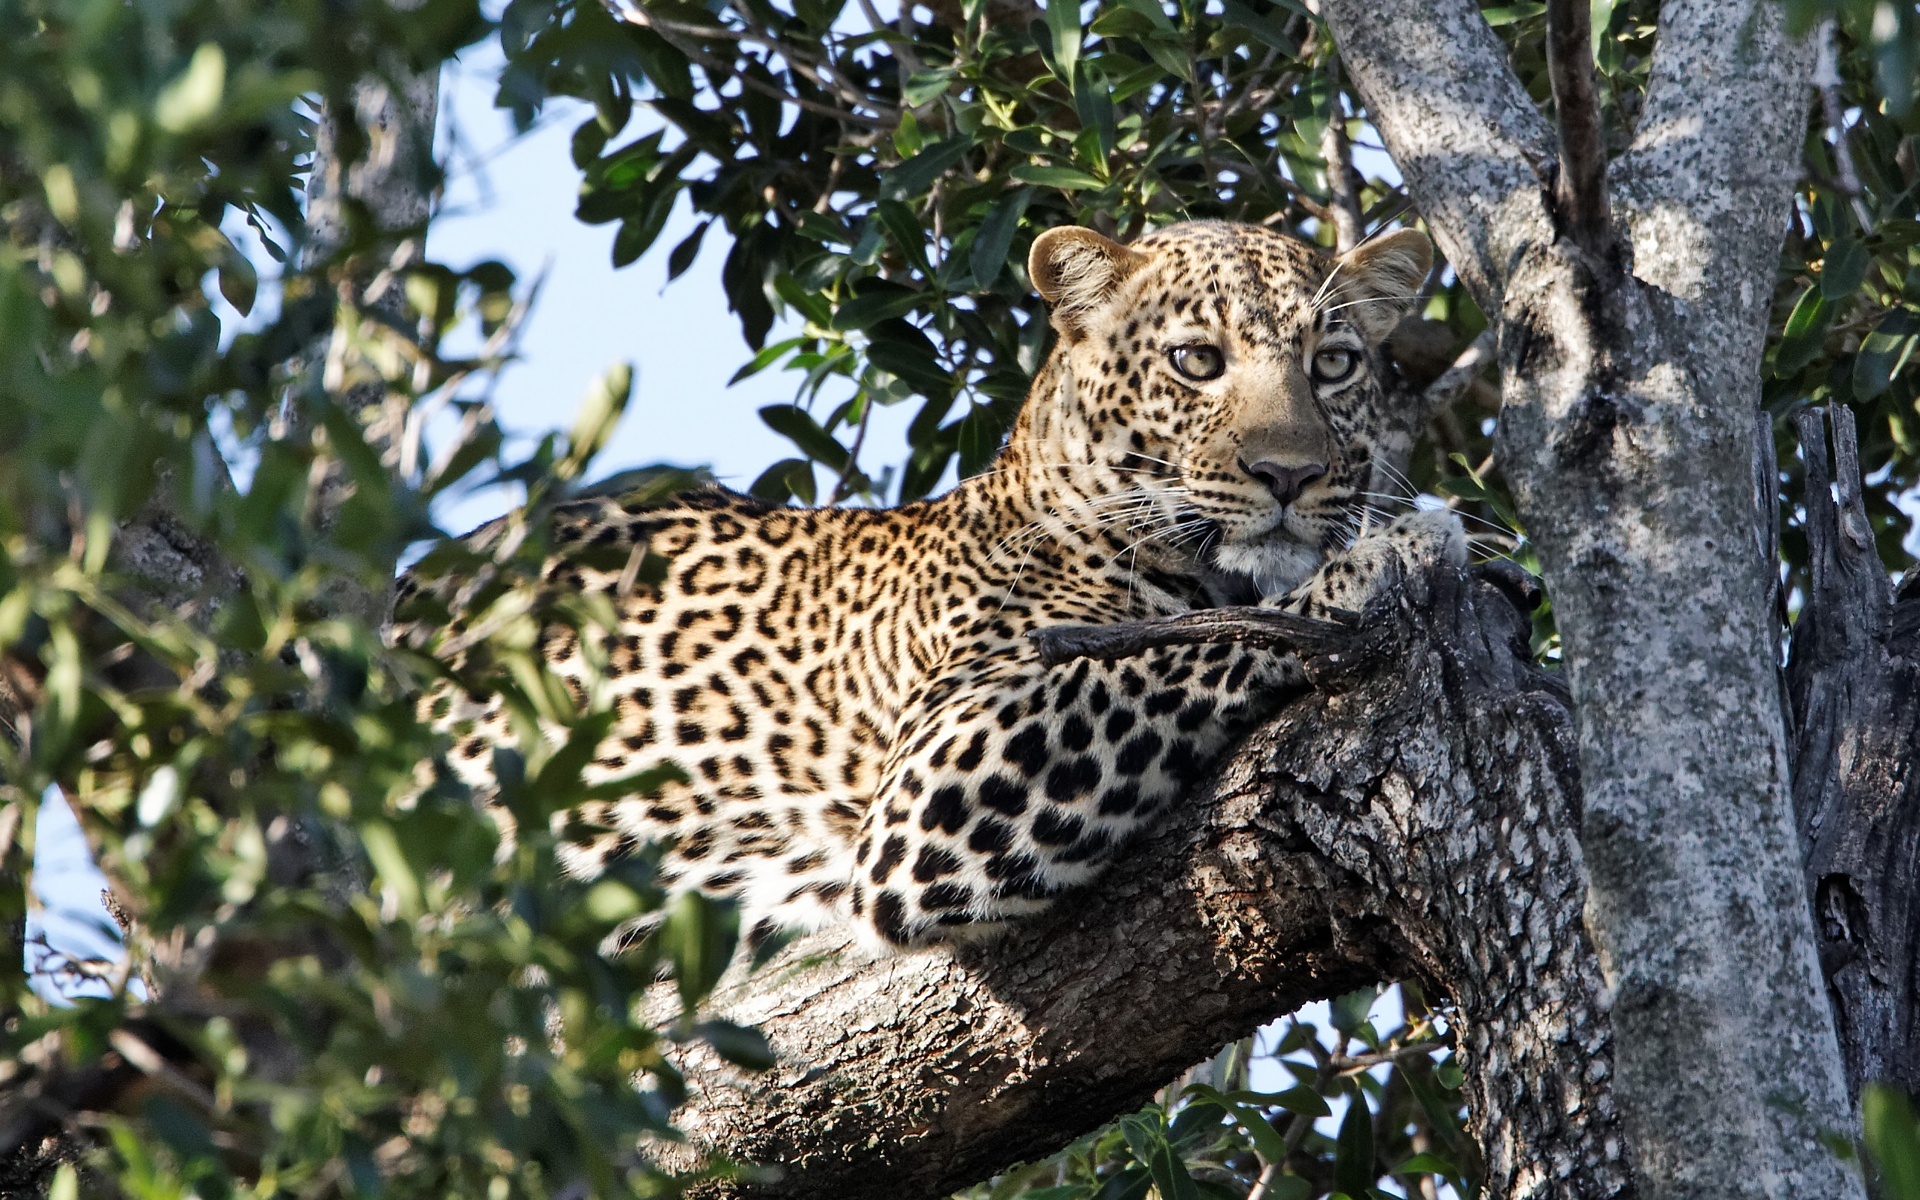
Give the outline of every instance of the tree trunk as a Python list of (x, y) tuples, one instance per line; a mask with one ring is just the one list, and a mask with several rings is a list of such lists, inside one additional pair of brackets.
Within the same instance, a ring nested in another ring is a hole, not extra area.
[(688, 1053), (696, 1098), (676, 1119), (705, 1151), (782, 1168), (774, 1195), (857, 1199), (939, 1194), (1052, 1150), (1130, 1106), (1223, 1045), (1307, 1001), (1411, 974), (1458, 1006), (1454, 1021), (1492, 1196), (1627, 1196), (1632, 1180), (1611, 1097), (1611, 1035), (1598, 966), (1580, 923), (1584, 892), (1571, 721), (1563, 700), (1529, 664), (1524, 617), (1495, 587), (1448, 571), (1410, 581), (1394, 608), (1375, 615), (1372, 646), (1312, 660), (1323, 690), (1290, 706), (1103, 878), (1047, 917), (1020, 924), (993, 943), (867, 962), (838, 935), (814, 936), (715, 998), (720, 1013), (765, 1030), (784, 1063), (762, 1076), (744, 1076), (699, 1053)]
[(1864, 509), (1851, 412), (1833, 408), (1833, 472), (1829, 475), (1826, 431), (1820, 410), (1804, 411), (1797, 419), (1805, 462), (1811, 580), (1794, 632), (1787, 676), (1794, 729), (1794, 796), (1805, 853), (1804, 877), (1818, 929), (1820, 959), (1839, 1030), (1848, 1083), (1855, 1103), (1865, 1082), (1884, 1081), (1920, 1095), (1920, 762), (1920, 572), (1909, 572), (1896, 598), (1880, 561)]
[[(1778, 7), (1755, 0), (1672, 0), (1663, 6), (1648, 99), (1630, 152), (1614, 165), (1609, 198), (1587, 89), (1561, 84), (1591, 70), (1583, 37), (1549, 36), (1578, 59), (1553, 64), (1561, 135), (1553, 141), (1474, 5), (1462, 0), (1329, 0), (1326, 11), (1346, 63), (1444, 250), (1499, 326), (1505, 403), (1499, 432), (1503, 464), (1543, 563), (1574, 696), (1586, 801), (1581, 837), (1591, 876), (1588, 920), (1615, 999), (1621, 1113), (1649, 1196), (1859, 1196), (1859, 1183), (1821, 1143), (1820, 1133), (1848, 1125), (1846, 1091), (1799, 874), (1775, 656), (1772, 571), (1751, 451), (1769, 299), (1805, 116), (1811, 54), (1785, 37)], [(1548, 12), (1557, 21), (1586, 7), (1562, 4)]]

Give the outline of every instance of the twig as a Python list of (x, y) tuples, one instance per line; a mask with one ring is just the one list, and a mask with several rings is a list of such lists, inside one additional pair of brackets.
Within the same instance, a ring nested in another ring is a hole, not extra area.
[(1362, 241), (1363, 224), (1359, 198), (1359, 185), (1352, 165), (1340, 95), (1339, 59), (1330, 56), (1326, 62), (1331, 111), (1321, 133), (1320, 146), (1331, 204), (1337, 251), (1346, 253)]
[(1873, 215), (1863, 200), (1864, 189), (1853, 160), (1840, 87), (1841, 79), (1838, 71), (1834, 22), (1828, 19), (1818, 32), (1818, 53), (1814, 81), (1820, 99), (1823, 121), (1833, 135), (1836, 174), (1835, 187), (1846, 196), (1863, 232), (1874, 229)]
[(1560, 160), (1555, 192), (1562, 232), (1578, 247), (1599, 259), (1610, 236), (1610, 218), (1606, 188), (1606, 158), (1601, 108), (1594, 80), (1591, 44), (1591, 10), (1587, 0), (1548, 0), (1548, 66), (1560, 137)]
[(1253, 607), (1222, 607), (1142, 621), (1098, 626), (1050, 626), (1031, 631), (1027, 636), (1035, 644), (1045, 665), (1052, 666), (1082, 658), (1110, 661), (1139, 655), (1166, 646), (1232, 643), (1318, 655), (1339, 653), (1356, 646), (1358, 640), (1350, 625), (1312, 619), (1273, 609)]
[(1449, 407), (1472, 383), (1493, 355), (1495, 347), (1494, 328), (1490, 326), (1481, 332), (1444, 372), (1430, 383), (1422, 393), (1421, 400), (1424, 411), (1434, 413)]
[[(923, 70), (924, 66), (912, 47), (912, 30), (911, 2), (900, 5), (900, 28), (898, 32), (899, 41), (892, 45), (900, 69), (904, 95), (906, 79), (909, 75)], [(871, 0), (859, 0), (859, 5), (875, 33), (888, 40), (887, 34), (895, 31), (878, 13)]]

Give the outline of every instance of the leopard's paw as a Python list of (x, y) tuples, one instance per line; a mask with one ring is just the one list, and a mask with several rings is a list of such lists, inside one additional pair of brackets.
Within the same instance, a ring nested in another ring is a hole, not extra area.
[(1390, 580), (1440, 564), (1462, 567), (1467, 563), (1467, 540), (1459, 517), (1448, 509), (1406, 513), (1383, 528), (1363, 536), (1348, 549), (1328, 562), (1310, 579), (1288, 593), (1266, 597), (1261, 605), (1324, 619), (1342, 612), (1359, 613)]
[(1414, 570), (1443, 563), (1460, 569), (1468, 563), (1467, 542), (1464, 527), (1458, 514), (1448, 509), (1412, 511), (1397, 518), (1382, 530), (1363, 538), (1363, 542), (1379, 537), (1389, 543), (1405, 566)]

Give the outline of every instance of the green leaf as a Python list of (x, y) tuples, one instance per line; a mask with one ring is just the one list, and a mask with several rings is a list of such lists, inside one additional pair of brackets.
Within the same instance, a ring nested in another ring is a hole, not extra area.
[(1864, 244), (1850, 238), (1834, 243), (1828, 250), (1822, 266), (1819, 283), (1822, 295), (1828, 300), (1841, 301), (1859, 290), (1873, 259)]
[(164, 88), (156, 99), (153, 111), (155, 122), (165, 132), (177, 134), (190, 132), (209, 121), (218, 111), (224, 95), (227, 69), (225, 52), (219, 44), (208, 41), (197, 48), (184, 72)]
[(1333, 1026), (1342, 1033), (1351, 1036), (1366, 1019), (1368, 1013), (1380, 994), (1380, 988), (1370, 986), (1353, 991), (1336, 998), (1330, 1003), (1330, 1020)]
[(849, 461), (849, 452), (819, 425), (809, 412), (795, 404), (765, 406), (759, 410), (762, 420), (771, 428), (786, 437), (809, 457), (835, 471), (844, 470)]
[(1833, 309), (1817, 285), (1808, 288), (1796, 304), (1785, 325), (1781, 341), (1776, 352), (1774, 371), (1779, 376), (1791, 376), (1806, 366), (1821, 351)]
[(1340, 1126), (1336, 1140), (1333, 1179), (1335, 1189), (1356, 1197), (1364, 1196), (1377, 1177), (1373, 1136), (1373, 1119), (1363, 1095), (1356, 1086), (1349, 1100), (1349, 1106)]
[(924, 141), (918, 121), (911, 109), (902, 113), (900, 122), (893, 133), (892, 142), (896, 152), (904, 160), (910, 158), (922, 149)]
[(1270, 1200), (1310, 1200), (1315, 1193), (1312, 1184), (1305, 1178), (1289, 1173), (1278, 1176), (1272, 1183), (1267, 1193)]
[(1046, 0), (1046, 20), (1053, 47), (1053, 57), (1058, 69), (1060, 80), (1072, 89), (1075, 79), (1075, 66), (1078, 61), (1082, 43), (1082, 30), (1079, 0)]
[(554, 475), (564, 481), (578, 480), (592, 459), (602, 449), (620, 420), (631, 397), (633, 378), (632, 365), (623, 363), (609, 368), (590, 389), (580, 408), (569, 436), (566, 454), (554, 467)]
[(1397, 1175), (1420, 1174), (1434, 1174), (1458, 1177), (1460, 1172), (1457, 1167), (1446, 1159), (1429, 1151), (1415, 1154), (1392, 1169), (1391, 1174)]
[(952, 67), (914, 72), (908, 79), (902, 91), (903, 100), (910, 107), (918, 108), (944, 95), (950, 87), (954, 73)]
[(1525, 2), (1509, 5), (1499, 6), (1482, 10), (1481, 15), (1487, 24), (1496, 28), (1539, 16), (1546, 11), (1546, 4), (1537, 2)]
[(257, 273), (250, 261), (236, 251), (224, 260), (218, 272), (218, 287), (223, 297), (243, 316), (250, 314), (256, 299), (258, 282)]
[(1853, 386), (1856, 397), (1863, 400), (1883, 394), (1911, 360), (1920, 340), (1920, 314), (1911, 309), (1896, 309), (1886, 314), (1863, 340), (1853, 362)]
[(868, 359), (873, 365), (902, 379), (923, 395), (952, 395), (956, 383), (948, 370), (940, 363), (934, 343), (922, 332), (903, 321), (891, 320), (874, 325), (869, 331)]
[(689, 891), (678, 896), (660, 927), (658, 940), (665, 958), (673, 964), (676, 983), (685, 1011), (690, 1012), (704, 999), (729, 965), (738, 935), (738, 912), (732, 901)]
[(908, 160), (882, 174), (878, 190), (879, 198), (903, 201), (914, 199), (927, 190), (935, 180), (960, 162), (974, 143), (969, 137), (955, 136), (930, 145)]
[(1039, 166), (1028, 164), (1017, 164), (1009, 171), (1010, 177), (1019, 182), (1057, 188), (1068, 191), (1091, 188), (1100, 188), (1106, 186), (1103, 181), (1077, 169), (1057, 166)]
[(373, 819), (361, 824), (360, 831), (362, 844), (381, 882), (391, 888), (401, 915), (411, 920), (418, 917), (422, 910), (422, 897), (417, 876), (404, 856), (392, 826), (384, 820)]
[(853, 330), (864, 329), (880, 321), (902, 316), (913, 311), (926, 297), (924, 293), (880, 281), (870, 281), (863, 286), (862, 293), (840, 305), (834, 312), (831, 327), (837, 330)]
[(1590, 23), (1592, 46), (1592, 51), (1597, 61), (1600, 55), (1600, 48), (1608, 29), (1617, 0), (1590, 0)]
[(970, 263), (976, 289), (983, 291), (990, 289), (1006, 263), (1021, 220), (1034, 194), (1032, 187), (1022, 187), (1001, 198), (982, 222), (971, 250)]
[(1311, 1118), (1331, 1116), (1331, 1108), (1322, 1094), (1303, 1084), (1263, 1098), (1263, 1102), (1282, 1108), (1287, 1111)]
[(1867, 1152), (1879, 1170), (1882, 1200), (1920, 1200), (1920, 1127), (1907, 1097), (1897, 1088), (1884, 1084), (1869, 1084), (1862, 1097), (1863, 1132)]
[(810, 339), (803, 337), (792, 337), (766, 346), (728, 380), (729, 387), (764, 370), (793, 350)]
[(1205, 1100), (1209, 1100), (1226, 1110), (1239, 1128), (1244, 1132), (1264, 1161), (1271, 1163), (1284, 1161), (1287, 1156), (1285, 1141), (1259, 1108), (1232, 1095), (1225, 1095), (1206, 1085), (1195, 1085), (1187, 1089), (1187, 1094)]
[(958, 432), (959, 471), (962, 477), (969, 477), (985, 469), (991, 462), (998, 449), (1000, 431), (993, 419), (991, 411), (984, 406), (975, 405), (962, 420)]
[(696, 258), (705, 235), (712, 224), (711, 220), (702, 223), (670, 252), (668, 260), (668, 282), (677, 279), (689, 269)]
[(1130, 1166), (1109, 1176), (1091, 1200), (1142, 1200), (1154, 1186), (1154, 1179), (1147, 1169), (1137, 1166)]
[(1246, 29), (1267, 46), (1290, 56), (1299, 52), (1298, 40), (1288, 38), (1283, 20), (1258, 14), (1239, 0), (1225, 0), (1223, 7), (1223, 16), (1229, 24)]
[(795, 496), (810, 504), (814, 501), (814, 485), (811, 461), (806, 459), (783, 459), (771, 465), (749, 486), (748, 493), (769, 503), (780, 504)]
[(1168, 1141), (1155, 1109), (1152, 1118), (1139, 1114), (1121, 1119), (1120, 1128), (1136, 1159), (1146, 1166), (1161, 1200), (1199, 1200), (1199, 1192), (1181, 1157)]

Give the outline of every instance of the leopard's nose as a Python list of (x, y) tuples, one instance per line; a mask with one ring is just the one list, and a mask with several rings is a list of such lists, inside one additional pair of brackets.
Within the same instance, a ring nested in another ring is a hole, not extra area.
[(1262, 482), (1282, 506), (1294, 503), (1309, 485), (1327, 474), (1327, 467), (1319, 462), (1288, 466), (1269, 460), (1264, 460), (1251, 464), (1240, 462), (1242, 469)]

